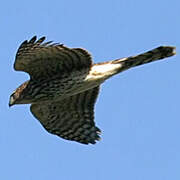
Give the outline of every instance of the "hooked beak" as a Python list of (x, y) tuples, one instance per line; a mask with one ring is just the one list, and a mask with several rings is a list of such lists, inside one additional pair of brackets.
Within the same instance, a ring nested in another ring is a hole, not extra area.
[(14, 105), (9, 102), (9, 107), (13, 106)]

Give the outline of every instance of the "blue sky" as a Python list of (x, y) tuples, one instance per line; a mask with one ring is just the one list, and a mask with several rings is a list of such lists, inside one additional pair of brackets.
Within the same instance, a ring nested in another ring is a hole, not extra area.
[(9, 96), (16, 87), (29, 78), (27, 74), (13, 71), (13, 65), (16, 51), (21, 42), (35, 35), (39, 37), (44, 36), (49, 40), (62, 43), (70, 47), (83, 47), (92, 53), (94, 62), (100, 62), (138, 54), (161, 45), (173, 45), (177, 47), (177, 53), (180, 46), (179, 36), (180, 28), (180, 2), (176, 0), (153, 0), (149, 1), (139, 0), (112, 0), (86, 1), (80, 0), (72, 1), (64, 0), (14, 1), (6, 0), (1, 3), (0, 11), (1, 51), (1, 69), (0, 74), (1, 88), (0, 105), (1, 109), (0, 144), (0, 179), (7, 180), (29, 180), (40, 179), (47, 180), (51, 179), (56, 180), (62, 179), (66, 180), (83, 179), (90, 180), (94, 179), (113, 180), (121, 179), (126, 180), (171, 180), (180, 180), (180, 108), (180, 70), (180, 62), (178, 54), (172, 58), (135, 68), (118, 75), (109, 80), (102, 86), (100, 95), (96, 104), (95, 121), (102, 131), (102, 140), (95, 145), (83, 145), (61, 139), (46, 132), (29, 111), (29, 105), (15, 106), (9, 109), (8, 104)]

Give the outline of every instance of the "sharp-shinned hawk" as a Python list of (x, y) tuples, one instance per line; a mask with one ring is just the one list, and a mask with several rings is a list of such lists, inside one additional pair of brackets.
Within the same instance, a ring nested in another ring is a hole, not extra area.
[(95, 125), (94, 118), (94, 107), (98, 94), (100, 85), (107, 79), (119, 73), (132, 67), (140, 65), (175, 55), (175, 48), (170, 46), (161, 46), (152, 50), (139, 55), (114, 60), (101, 63), (93, 64), (91, 56), (86, 50), (79, 48), (69, 48), (61, 44), (49, 42), (44, 42), (45, 36), (37, 40), (35, 35), (31, 40), (22, 42), (17, 52), (14, 66), (14, 70), (27, 72), (30, 75), (30, 79), (17, 88), (10, 97), (9, 106), (16, 104), (31, 104), (30, 108), (33, 115), (37, 118), (47, 131), (68, 140), (76, 141), (85, 144), (94, 144), (101, 138), (99, 137), (101, 130)]

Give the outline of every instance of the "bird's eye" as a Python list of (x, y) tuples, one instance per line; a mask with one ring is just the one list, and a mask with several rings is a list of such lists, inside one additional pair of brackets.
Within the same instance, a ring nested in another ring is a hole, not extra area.
[(16, 97), (15, 93), (14, 93), (10, 96), (14, 99), (16, 98)]

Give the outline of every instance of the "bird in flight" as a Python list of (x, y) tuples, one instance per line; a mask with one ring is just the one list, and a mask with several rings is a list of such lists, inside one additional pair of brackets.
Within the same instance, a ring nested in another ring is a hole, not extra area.
[(44, 43), (45, 37), (38, 39), (35, 35), (32, 39), (24, 41), (20, 46), (17, 52), (14, 65), (14, 69), (18, 71), (24, 71), (30, 75), (30, 79), (18, 87), (12, 94), (9, 101), (9, 106), (17, 104), (31, 104), (30, 109), (32, 113), (40, 122), (47, 131), (60, 137), (69, 140), (85, 144), (95, 144), (97, 140), (100, 140), (100, 129), (95, 125), (94, 116), (94, 106), (99, 92), (100, 86), (104, 81), (117, 74), (130, 68), (165, 58), (175, 55), (175, 47), (167, 46), (162, 46), (136, 56), (132, 56), (100, 63), (93, 64), (91, 56), (87, 51), (81, 48), (69, 48), (61, 44), (51, 42), (53, 41), (45, 42)]

